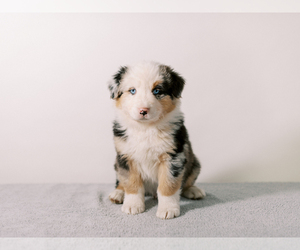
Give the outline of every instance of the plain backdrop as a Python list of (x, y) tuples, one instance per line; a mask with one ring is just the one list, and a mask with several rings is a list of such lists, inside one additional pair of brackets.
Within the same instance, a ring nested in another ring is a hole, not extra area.
[(2, 14), (0, 16), (0, 183), (112, 183), (116, 180), (113, 168), (115, 153), (113, 144), (112, 123), (114, 116), (113, 102), (109, 97), (107, 83), (119, 67), (143, 60), (157, 61), (171, 66), (186, 79), (186, 86), (182, 96), (182, 106), (194, 151), (202, 163), (202, 170), (198, 182), (300, 181), (300, 14), (168, 14), (164, 13), (116, 14), (90, 13), (82, 14), (36, 14)]

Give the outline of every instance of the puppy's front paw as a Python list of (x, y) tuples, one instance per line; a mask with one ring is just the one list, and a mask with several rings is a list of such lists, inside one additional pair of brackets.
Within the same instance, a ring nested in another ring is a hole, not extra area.
[(171, 219), (180, 215), (180, 208), (178, 207), (165, 208), (161, 208), (159, 207), (156, 214), (157, 217), (163, 219)]
[(180, 207), (179, 203), (180, 195), (179, 197), (180, 191), (179, 189), (176, 193), (170, 196), (165, 196), (160, 193), (160, 191), (157, 192), (159, 201), (158, 208), (156, 215), (158, 218), (165, 219), (171, 219), (180, 215)]
[(122, 212), (129, 214), (136, 214), (141, 213), (145, 211), (145, 205), (144, 200), (139, 197), (138, 195), (130, 194), (131, 195), (126, 195), (125, 198), (122, 208)]
[(110, 199), (112, 203), (120, 204), (123, 203), (124, 195), (124, 191), (119, 189), (115, 189), (114, 191), (110, 193), (109, 198)]

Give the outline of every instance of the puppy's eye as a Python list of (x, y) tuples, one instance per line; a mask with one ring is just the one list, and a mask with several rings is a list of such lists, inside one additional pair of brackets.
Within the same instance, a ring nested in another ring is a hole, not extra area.
[(129, 90), (132, 95), (134, 95), (136, 93), (136, 89), (131, 89)]
[(156, 95), (160, 93), (160, 90), (159, 89), (155, 89), (152, 91), (154, 95)]

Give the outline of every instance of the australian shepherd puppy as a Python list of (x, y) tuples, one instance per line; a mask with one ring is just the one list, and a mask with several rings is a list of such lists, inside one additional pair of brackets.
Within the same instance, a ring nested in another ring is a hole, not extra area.
[(180, 108), (180, 98), (185, 82), (183, 78), (170, 67), (152, 62), (144, 62), (133, 66), (123, 67), (114, 75), (113, 81), (109, 83), (109, 89), (116, 106), (116, 119), (113, 126), (114, 141), (117, 155), (114, 167), (117, 175), (116, 189), (108, 196), (113, 203), (123, 203), (122, 211), (128, 214), (136, 214), (145, 211), (145, 194), (150, 194), (158, 198), (158, 207), (156, 216), (162, 219), (169, 219), (180, 215), (179, 199), (180, 195), (192, 199), (199, 199), (205, 196), (204, 191), (195, 186), (194, 183), (200, 172), (200, 164), (193, 152), (187, 131), (184, 125), (184, 118)]

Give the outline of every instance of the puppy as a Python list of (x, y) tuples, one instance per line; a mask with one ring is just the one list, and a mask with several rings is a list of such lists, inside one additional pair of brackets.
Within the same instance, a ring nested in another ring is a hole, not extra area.
[(114, 142), (117, 155), (114, 167), (117, 174), (116, 189), (108, 196), (113, 203), (123, 203), (122, 211), (128, 214), (135, 214), (142, 213), (145, 209), (145, 193), (158, 198), (158, 207), (156, 216), (162, 219), (170, 219), (180, 215), (179, 199), (180, 195), (192, 199), (202, 199), (205, 195), (204, 191), (195, 186), (194, 183), (200, 172), (200, 164), (193, 152), (187, 131), (184, 125), (184, 118), (180, 108), (180, 98), (185, 82), (183, 78), (170, 67), (153, 62), (144, 62), (128, 67), (123, 67), (113, 76), (113, 81), (109, 83), (109, 90), (116, 107), (116, 119), (113, 125)]

